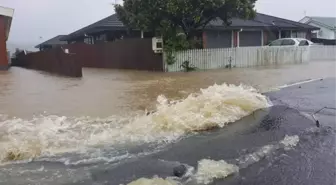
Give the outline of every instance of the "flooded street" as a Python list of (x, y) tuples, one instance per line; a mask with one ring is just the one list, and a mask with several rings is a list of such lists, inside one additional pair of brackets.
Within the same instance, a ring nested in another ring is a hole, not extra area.
[(212, 85), (225, 83), (238, 85), (241, 83), (252, 86), (263, 92), (282, 85), (303, 80), (335, 76), (335, 62), (316, 62), (302, 65), (291, 65), (267, 67), (224, 70), (213, 70), (204, 72), (182, 73), (159, 73), (132, 71), (126, 71), (99, 69), (91, 69), (87, 68), (83, 70), (84, 77), (81, 79), (70, 78), (55, 76), (42, 72), (17, 68), (11, 68), (8, 72), (0, 71), (0, 114), (24, 118), (30, 118), (34, 115), (46, 114), (47, 115), (72, 116), (77, 117), (86, 116), (103, 118), (115, 115), (128, 115), (130, 112), (139, 111), (151, 110), (155, 108), (157, 97), (163, 95), (170, 99), (179, 99), (184, 98), (191, 93), (198, 92), (200, 88), (206, 88)]
[[(223, 179), (234, 174), (241, 174), (228, 179), (226, 183), (233, 184), (271, 184), (263, 177), (274, 174), (267, 174), (267, 168), (280, 175), (277, 164), (288, 163), (295, 164), (295, 171), (303, 178), (314, 178), (315, 172), (311, 167), (318, 155), (324, 155), (329, 161), (334, 158), (334, 139), (335, 129), (333, 109), (319, 117), (323, 126), (319, 131), (309, 114), (324, 106), (335, 107), (335, 62), (315, 62), (301, 65), (292, 65), (185, 73), (160, 73), (97, 69), (84, 69), (84, 77), (80, 79), (61, 77), (37, 71), (15, 68), (0, 73), (0, 184), (89, 184), (127, 184), (134, 185), (155, 183), (164, 184), (199, 185), (217, 183), (216, 178)], [(189, 171), (185, 179), (171, 179), (172, 169), (181, 164), (186, 165)], [(279, 90), (283, 86), (289, 86), (294, 83), (319, 78), (329, 79), (314, 81), (318, 88), (308, 83), (299, 88), (293, 86)], [(309, 167), (308, 171), (300, 168), (301, 164), (297, 164), (286, 154), (308, 160), (301, 163)], [(326, 175), (325, 184), (330, 183), (334, 171), (332, 163), (327, 167), (331, 173)], [(291, 180), (281, 178), (285, 184), (296, 184)], [(319, 162), (313, 165), (322, 166), (324, 162)], [(286, 178), (291, 173), (287, 169)], [(160, 176), (152, 179), (155, 174)], [(309, 177), (302, 177), (308, 173)]]

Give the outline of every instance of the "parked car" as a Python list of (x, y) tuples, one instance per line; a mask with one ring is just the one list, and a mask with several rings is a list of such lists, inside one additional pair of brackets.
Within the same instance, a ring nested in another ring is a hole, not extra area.
[(275, 40), (268, 45), (269, 46), (310, 46), (315, 45), (314, 43), (306, 39), (302, 38), (283, 38), (281, 39)]

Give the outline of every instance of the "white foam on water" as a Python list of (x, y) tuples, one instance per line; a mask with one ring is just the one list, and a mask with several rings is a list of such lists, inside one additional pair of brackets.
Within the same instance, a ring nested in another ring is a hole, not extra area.
[(286, 135), (286, 137), (280, 142), (284, 147), (285, 150), (289, 150), (296, 146), (298, 144), (299, 140), (299, 136), (295, 135), (296, 136), (290, 136)]
[(233, 174), (238, 173), (240, 169), (246, 168), (251, 165), (256, 163), (268, 156), (269, 156), (278, 149), (283, 148), (287, 150), (293, 149), (299, 142), (299, 136), (295, 135), (291, 136), (286, 135), (284, 139), (275, 144), (266, 145), (260, 148), (256, 151), (252, 153), (242, 156), (237, 159), (238, 163), (237, 165), (233, 164), (230, 164), (223, 160), (216, 161), (209, 159), (203, 159), (198, 162), (197, 171), (195, 172), (193, 167), (189, 167), (188, 173), (184, 176), (190, 178), (186, 182), (188, 183), (181, 183), (177, 181), (172, 181), (173, 177), (165, 179), (162, 179), (158, 177), (152, 179), (148, 179), (142, 178), (132, 182), (136, 183), (128, 185), (151, 185), (159, 180), (166, 183), (171, 182), (183, 184), (195, 184), (204, 185), (212, 183), (215, 179), (223, 179)]
[(216, 179), (221, 179), (225, 178), (230, 175), (239, 171), (239, 167), (235, 165), (231, 164), (229, 164), (225, 161), (223, 160), (217, 161), (206, 159), (204, 159), (198, 162), (197, 174), (196, 172), (195, 177), (195, 178), (198, 184), (208, 184), (212, 182)]
[(245, 168), (257, 162), (258, 162), (266, 157), (270, 156), (271, 154), (277, 150), (282, 148), (285, 150), (290, 150), (294, 148), (299, 142), (299, 136), (297, 135), (290, 136), (286, 135), (285, 138), (278, 143), (274, 144), (266, 145), (260, 148), (255, 152), (248, 154), (237, 159), (239, 167), (241, 168)]
[(223, 160), (218, 161), (207, 159), (203, 159), (198, 162), (197, 170), (196, 173), (193, 167), (189, 167), (187, 172), (184, 176), (184, 177), (188, 177), (188, 181), (182, 182), (178, 178), (174, 177), (169, 177), (165, 179), (155, 176), (155, 177), (151, 179), (145, 178), (141, 178), (130, 183), (127, 185), (174, 185), (191, 184), (195, 184), (204, 185), (212, 183), (215, 179), (223, 179), (230, 175), (234, 174), (239, 172), (239, 167), (233, 164), (230, 164)]
[(2, 162), (35, 158), (39, 156), (52, 156), (68, 152), (73, 152), (86, 153), (89, 148), (95, 147), (97, 148), (107, 146), (156, 142), (162, 143), (174, 141), (182, 136), (187, 134), (211, 129), (219, 127), (223, 127), (244, 117), (259, 109), (269, 107), (270, 105), (266, 97), (251, 87), (242, 85), (238, 86), (225, 84), (221, 85), (214, 85), (202, 90), (196, 94), (190, 94), (187, 98), (177, 101), (170, 101), (162, 95), (158, 97), (157, 111), (149, 115), (142, 114), (134, 116), (124, 117), (112, 116), (105, 119), (98, 118), (94, 119), (89, 117), (73, 118), (68, 118), (64, 116), (37, 116), (30, 120), (17, 118), (4, 119), (0, 119), (0, 163)]
[(237, 159), (239, 167), (242, 168), (246, 168), (251, 165), (270, 155), (270, 154), (278, 148), (276, 145), (267, 145), (262, 147), (255, 152), (248, 154)]
[(179, 185), (181, 184), (171, 179), (167, 178), (168, 179), (164, 179), (157, 177), (155, 177), (151, 179), (143, 178), (141, 178), (126, 185)]

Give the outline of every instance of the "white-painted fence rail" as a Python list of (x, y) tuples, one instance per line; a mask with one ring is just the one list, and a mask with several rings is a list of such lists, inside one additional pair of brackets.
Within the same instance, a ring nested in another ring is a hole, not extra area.
[(336, 60), (336, 46), (312, 46), (310, 47), (252, 47), (230, 48), (206, 49), (187, 50), (174, 53), (175, 63), (170, 65), (166, 64), (166, 71), (171, 72), (182, 71), (185, 69), (181, 66), (187, 61), (189, 61), (190, 66), (201, 70), (216, 69), (231, 67), (250, 67), (280, 64), (298, 64), (313, 61)]

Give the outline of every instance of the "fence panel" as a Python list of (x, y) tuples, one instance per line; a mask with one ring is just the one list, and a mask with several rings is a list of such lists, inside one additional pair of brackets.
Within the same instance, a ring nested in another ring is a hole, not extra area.
[(328, 60), (331, 61), (335, 61), (336, 59), (336, 46), (313, 46), (309, 48), (309, 57), (311, 61), (324, 61)]
[(35, 69), (57, 74), (62, 75), (74, 77), (82, 77), (82, 67), (81, 63), (77, 62), (74, 57), (75, 56), (64, 52), (61, 48), (56, 48), (50, 50), (32, 53), (27, 54), (24, 52), (19, 53), (13, 64), (14, 65), (31, 69)]
[(74, 54), (76, 61), (80, 62), (84, 67), (104, 68), (121, 69), (131, 69), (153, 71), (163, 71), (163, 65), (162, 56), (159, 54), (155, 54), (152, 49), (152, 39), (126, 39), (113, 42), (102, 43), (96, 44), (91, 45), (83, 43), (79, 43), (66, 45), (63, 46), (64, 49), (69, 49), (70, 53)]
[(298, 64), (313, 61), (332, 60), (336, 60), (336, 46), (315, 46), (307, 47), (301, 46), (299, 47), (284, 46), (280, 47), (252, 47), (230, 48), (206, 49), (190, 50), (182, 51), (174, 53), (175, 63), (171, 65), (166, 65), (166, 70), (169, 72), (184, 71), (183, 65), (188, 61), (191, 67), (195, 67), (200, 70), (217, 69), (230, 67), (249, 67), (269, 65)]

